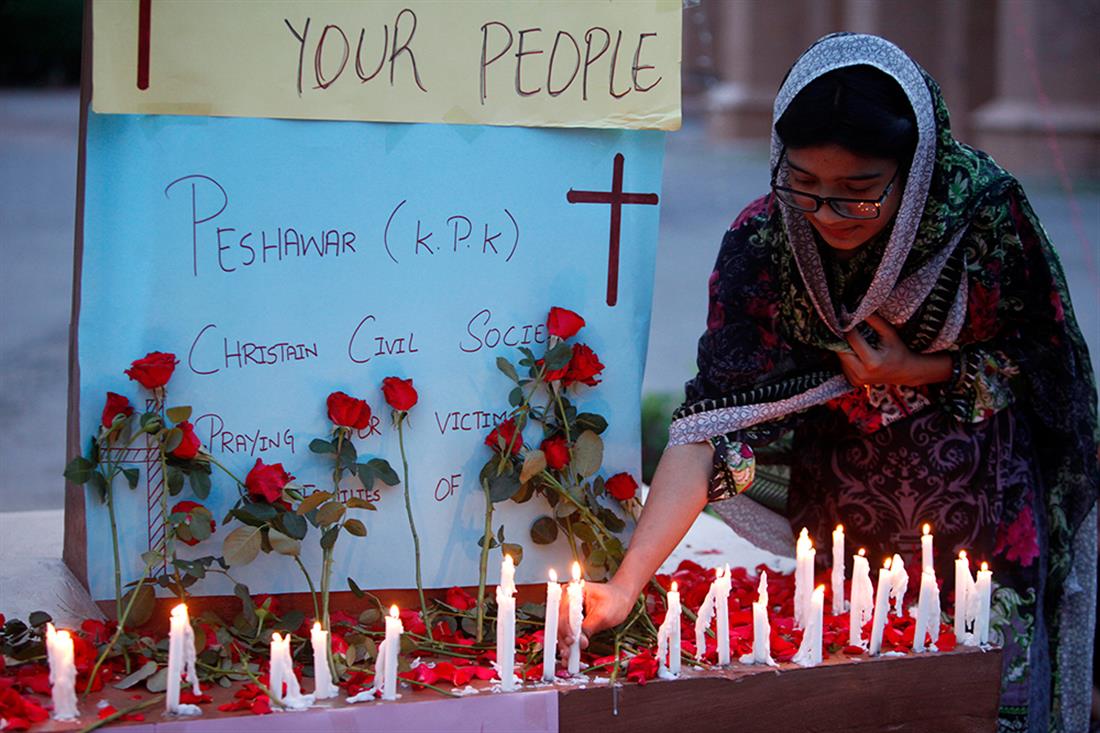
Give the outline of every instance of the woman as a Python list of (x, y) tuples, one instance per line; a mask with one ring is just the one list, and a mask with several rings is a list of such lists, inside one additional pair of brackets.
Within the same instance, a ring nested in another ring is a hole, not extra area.
[(831, 527), (843, 522), (851, 546), (866, 546), (872, 559), (900, 550), (913, 569), (923, 522), (935, 527), (938, 578), (953, 593), (952, 559), (960, 549), (992, 563), (998, 588), (993, 599), (997, 641), (1005, 646), (1001, 730), (1082, 730), (1087, 727), (1096, 569), (1097, 417), (1091, 364), (1072, 312), (1061, 267), (1019, 184), (986, 155), (955, 142), (937, 83), (893, 44), (873, 36), (834, 33), (811, 45), (790, 71), (776, 98), (772, 144), (773, 192), (746, 207), (725, 235), (711, 281), (707, 330), (699, 342), (698, 374), (687, 386), (687, 400), (677, 413), (639, 525), (620, 569), (608, 584), (587, 584), (585, 636), (622, 621), (638, 594), (708, 502), (735, 495), (752, 485), (756, 450), (792, 434), (788, 512), (792, 528), (809, 527), (817, 547), (826, 547)]

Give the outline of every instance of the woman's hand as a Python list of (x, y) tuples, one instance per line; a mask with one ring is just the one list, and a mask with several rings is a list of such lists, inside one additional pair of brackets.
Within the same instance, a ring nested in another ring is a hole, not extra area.
[(854, 329), (845, 335), (852, 352), (837, 352), (843, 371), (851, 385), (858, 387), (869, 385), (897, 385), (916, 386), (946, 381), (951, 377), (951, 361), (947, 354), (920, 354), (911, 352), (888, 321), (873, 313), (865, 322), (879, 335), (880, 344), (874, 348)]
[[(588, 646), (588, 638), (599, 631), (616, 625), (624, 621), (634, 607), (636, 596), (631, 596), (628, 591), (613, 581), (605, 583), (594, 583), (586, 582), (584, 586), (584, 618), (580, 643), (582, 650)], [(559, 609), (558, 635), (560, 648), (565, 648), (573, 643), (569, 620), (569, 604), (567, 594), (563, 592)]]

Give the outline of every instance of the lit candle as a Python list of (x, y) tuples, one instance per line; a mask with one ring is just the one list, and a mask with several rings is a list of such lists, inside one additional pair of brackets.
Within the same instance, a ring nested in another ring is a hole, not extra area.
[(873, 656), (881, 653), (882, 640), (887, 616), (889, 612), (889, 597), (891, 589), (891, 573), (890, 569), (891, 559), (887, 558), (879, 573), (876, 591), (869, 651)]
[(166, 709), (169, 714), (182, 715), (200, 715), (202, 710), (196, 705), (179, 703), (181, 679), (185, 677), (192, 686), (193, 693), (197, 696), (201, 694), (196, 671), (196, 651), (194, 645), (194, 632), (191, 626), (186, 605), (181, 603), (172, 609), (170, 620), (169, 650), (166, 680)]
[(570, 676), (578, 675), (580, 667), (580, 643), (583, 625), (583, 596), (584, 582), (581, 578), (581, 572), (579, 562), (574, 562), (572, 568), (572, 580), (568, 585), (567, 592), (569, 607), (569, 623), (570, 631), (573, 641), (568, 650), (567, 669)]
[(985, 645), (989, 643), (992, 586), (991, 572), (988, 568), (988, 563), (982, 562), (977, 575), (975, 592), (977, 599), (977, 608), (974, 629), (974, 634), (979, 645)]
[(937, 651), (935, 644), (938, 640), (940, 623), (940, 613), (939, 590), (934, 572), (924, 570), (922, 574), (915, 629), (913, 647), (914, 652), (926, 651), (925, 640), (926, 634), (930, 641), (927, 649), (931, 651)]
[[(270, 646), (269, 687), (276, 700), (286, 708), (298, 710), (308, 708), (315, 698), (311, 695), (303, 695), (296, 675), (293, 668), (293, 661), (290, 649), (291, 636), (289, 633), (284, 636), (275, 631), (272, 635)], [(324, 663), (327, 669), (327, 659)]]
[(515, 653), (515, 605), (514, 564), (510, 554), (505, 554), (502, 562), (501, 582), (496, 589), (497, 610), (496, 625), (496, 649), (498, 673), (501, 681), (501, 690), (506, 692), (515, 690), (515, 675), (514, 671)]
[(833, 533), (831, 585), (832, 597), (832, 615), (840, 615), (845, 611), (844, 584), (845, 575), (844, 560), (845, 538), (843, 526), (838, 524)]
[(770, 625), (768, 617), (768, 604), (767, 579), (766, 572), (762, 571), (758, 589), (758, 600), (752, 603), (753, 615), (753, 644), (751, 654), (743, 655), (739, 661), (744, 664), (765, 664), (777, 666), (770, 654)]
[(731, 591), (731, 577), (728, 563), (724, 569), (724, 573), (717, 574), (715, 581), (715, 611), (717, 623), (716, 635), (717, 639), (717, 657), (719, 665), (725, 666), (730, 664), (730, 644), (728, 598)]
[(959, 644), (968, 644), (971, 640), (967, 628), (972, 619), (969, 618), (969, 597), (974, 581), (969, 566), (969, 561), (966, 551), (962, 550), (955, 562), (955, 591), (954, 628), (956, 639)]
[(555, 571), (552, 567), (549, 571), (549, 582), (547, 583), (546, 606), (543, 652), (543, 681), (553, 681), (556, 676), (557, 635), (559, 612), (562, 591)]
[(70, 634), (67, 630), (56, 631), (52, 623), (48, 623), (46, 641), (53, 708), (52, 719), (60, 721), (70, 721), (79, 719), (79, 714), (75, 690), (76, 674), (74, 659), (74, 644)]
[(870, 575), (869, 564), (865, 556), (865, 550), (861, 548), (857, 555), (853, 556), (853, 571), (849, 617), (850, 632), (849, 637), (849, 644), (866, 648), (862, 636), (863, 626), (871, 619), (874, 606), (874, 590)]
[(890, 596), (894, 599), (894, 607), (895, 615), (899, 617), (904, 617), (903, 603), (907, 590), (909, 579), (908, 573), (905, 567), (905, 563), (900, 555), (894, 554), (891, 566), (891, 578), (892, 576)]
[(313, 654), (315, 685), (314, 698), (318, 700), (323, 699), (330, 699), (338, 696), (339, 692), (337, 687), (333, 684), (331, 672), (328, 662), (329, 640), (329, 632), (322, 629), (319, 622), (314, 623), (311, 633), (311, 641)]
[(922, 572), (926, 572), (930, 571), (934, 573), (933, 554), (933, 538), (930, 532), (930, 524), (924, 523), (922, 530), (922, 535), (921, 539), (922, 549)]
[[(398, 656), (400, 649), (400, 638), (404, 630), (397, 606), (392, 604), (390, 614), (386, 619), (386, 634), (383, 642), (386, 650), (379, 649), (379, 664), (384, 660), (382, 696), (382, 700), (396, 700), (397, 696), (396, 692), (398, 665)], [(376, 668), (375, 686), (377, 686), (379, 675)]]
[(805, 628), (807, 618), (810, 608), (810, 602), (814, 581), (814, 560), (816, 551), (809, 537), (807, 528), (803, 528), (796, 544), (796, 564), (794, 609), (795, 613), (795, 623), (797, 627)]
[(794, 663), (804, 667), (811, 667), (820, 664), (823, 658), (823, 622), (824, 586), (820, 585), (812, 591), (806, 626), (804, 630), (802, 641), (798, 651), (792, 659)]
[(665, 617), (658, 631), (658, 658), (659, 664), (658, 675), (663, 678), (673, 678), (679, 676), (681, 669), (681, 620), (682, 608), (677, 584), (674, 580), (667, 595), (667, 609)]

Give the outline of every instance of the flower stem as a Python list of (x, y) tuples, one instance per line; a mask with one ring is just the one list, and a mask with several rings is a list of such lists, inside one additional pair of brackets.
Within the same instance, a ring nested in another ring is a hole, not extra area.
[(122, 610), (121, 569), (120, 562), (119, 543), (113, 489), (113, 477), (110, 463), (108, 458), (108, 470), (106, 480), (106, 500), (109, 514), (114, 564), (114, 579), (116, 599), (116, 620), (121, 618)]
[(397, 424), (400, 450), (403, 467), (403, 483), (405, 504), (414, 545), (416, 581), (421, 610), (425, 623), (429, 640), (434, 641), (430, 610), (425, 600), (421, 571), (421, 555), (419, 539), (415, 524), (411, 505), (408, 464), (403, 439), (403, 426), (405, 413), (395, 411), (397, 415)]
[(148, 577), (152, 566), (146, 565), (142, 575), (130, 598), (122, 615), (118, 620), (115, 633), (108, 644), (100, 654), (89, 676), (83, 695), (87, 696), (90, 692), (97, 674), (109, 653), (114, 647), (124, 630), (125, 623), (145, 581)]
[(80, 729), (79, 733), (88, 733), (133, 713), (150, 707), (162, 701), (164, 697), (164, 693), (160, 693), (154, 697), (118, 711), (93, 722), (84, 728)]
[(482, 485), (485, 496), (486, 506), (484, 531), (479, 566), (479, 579), (477, 603), (477, 627), (476, 642), (481, 643), (484, 637), (484, 626), (485, 610), (484, 605), (488, 555), (492, 537), (492, 519), (493, 507), (488, 482), (483, 480)]
[(298, 555), (295, 555), (294, 558), (305, 578), (309, 587), (314, 611), (314, 616), (315, 620), (319, 620), (321, 618), (318, 604), (317, 596), (312, 579), (303, 563)]

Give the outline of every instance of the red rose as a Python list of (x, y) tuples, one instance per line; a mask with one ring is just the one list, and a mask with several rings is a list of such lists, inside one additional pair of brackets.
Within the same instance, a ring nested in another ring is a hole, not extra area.
[(573, 356), (570, 361), (565, 379), (566, 385), (577, 383), (583, 383), (589, 386), (595, 386), (601, 381), (595, 378), (602, 373), (604, 366), (599, 360), (597, 355), (587, 346), (583, 344), (573, 344)]
[(504, 452), (509, 444), (512, 444), (511, 454), (518, 454), (522, 448), (523, 444), (522, 434), (517, 432), (514, 418), (509, 418), (496, 426), (486, 439), (485, 444), (492, 448), (498, 452)]
[(371, 408), (365, 401), (351, 397), (340, 391), (330, 393), (327, 399), (328, 416), (335, 425), (355, 429), (363, 429), (369, 427), (371, 419)]
[(559, 435), (543, 441), (540, 448), (545, 454), (547, 465), (554, 470), (559, 471), (566, 466), (570, 458), (568, 443), (562, 435)]
[(266, 465), (258, 458), (255, 465), (249, 472), (245, 480), (245, 484), (250, 497), (270, 503), (275, 503), (280, 500), (284, 488), (294, 477), (286, 472), (281, 463)]
[(133, 362), (130, 369), (125, 370), (125, 374), (148, 389), (154, 389), (165, 386), (173, 374), (175, 366), (178, 362), (174, 354), (159, 352), (151, 352), (144, 357)]
[(418, 401), (418, 395), (413, 385), (412, 379), (403, 380), (396, 377), (388, 377), (383, 380), (382, 389), (386, 401), (394, 410), (405, 412), (411, 409)]
[[(547, 371), (544, 376), (545, 382), (551, 382), (561, 380), (566, 377), (568, 370), (568, 363), (560, 369)], [(544, 358), (536, 361), (536, 367), (542, 368), (545, 362)]]
[(634, 498), (638, 486), (634, 478), (628, 473), (623, 472), (613, 476), (606, 481), (605, 486), (608, 492), (616, 499), (620, 501), (625, 501)]
[(182, 431), (183, 435), (180, 445), (170, 453), (171, 456), (182, 460), (191, 460), (197, 455), (201, 447), (201, 443), (197, 435), (195, 434), (193, 426), (190, 422), (185, 420), (179, 423), (176, 427)]
[(584, 319), (576, 313), (567, 309), (556, 307), (552, 307), (549, 313), (547, 324), (550, 335), (563, 339), (568, 339), (577, 333), (580, 329), (586, 325)]
[(122, 415), (128, 417), (133, 414), (134, 410), (129, 401), (126, 397), (112, 392), (108, 392), (106, 401), (102, 416), (102, 426), (109, 429), (118, 415)]
[[(189, 525), (193, 519), (192, 512), (198, 508), (204, 508), (202, 504), (190, 500), (186, 501), (181, 501), (171, 508), (170, 513), (186, 513), (186, 521)], [(199, 540), (194, 538), (188, 539), (184, 539), (180, 536), (180, 540), (191, 546), (198, 544)], [(216, 530), (216, 521), (211, 517), (210, 522), (211, 534)]]

